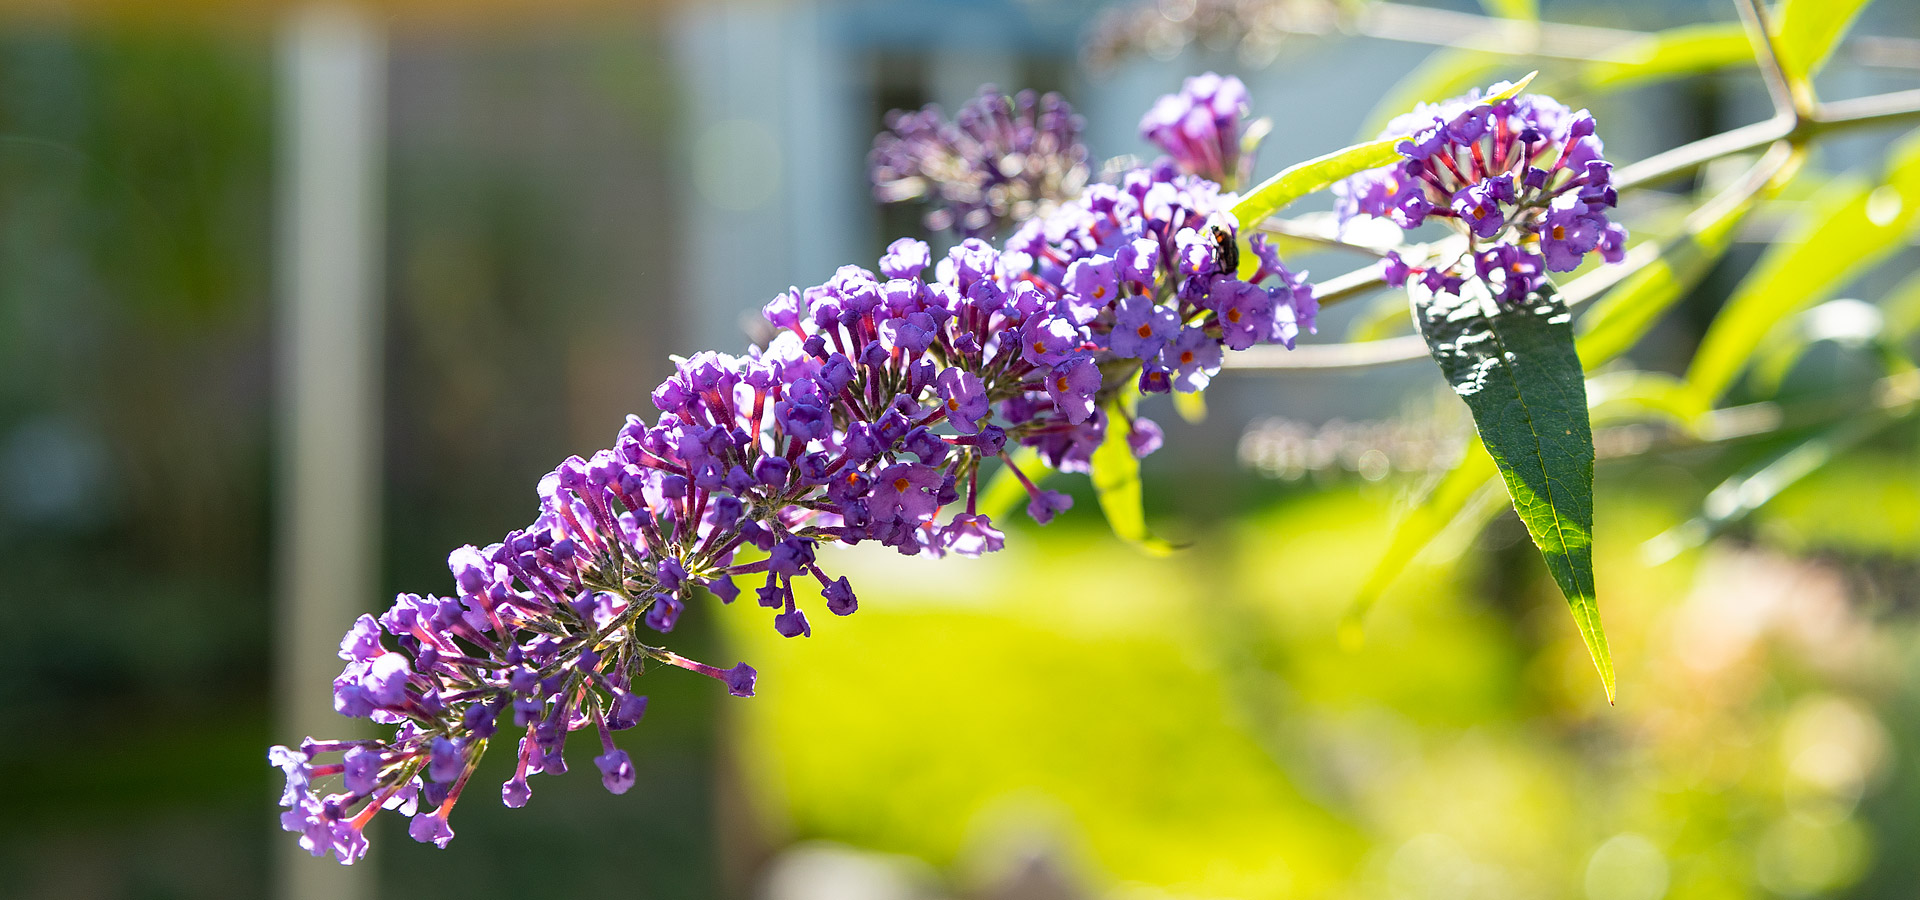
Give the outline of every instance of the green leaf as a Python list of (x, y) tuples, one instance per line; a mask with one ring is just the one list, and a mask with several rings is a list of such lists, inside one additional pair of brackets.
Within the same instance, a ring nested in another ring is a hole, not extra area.
[(1607, 91), (1694, 75), (1752, 63), (1754, 58), (1752, 48), (1742, 26), (1737, 21), (1683, 26), (1654, 33), (1628, 44), (1609, 54), (1611, 58), (1588, 63), (1581, 72), (1578, 80), (1590, 91)]
[(1462, 459), (1432, 486), (1416, 505), (1395, 523), (1386, 549), (1344, 615), (1339, 629), (1343, 645), (1354, 647), (1360, 643), (1364, 618), (1382, 593), (1425, 548), (1456, 522), (1471, 525), (1483, 524), (1483, 516), (1472, 515), (1476, 507), (1490, 513), (1495, 507), (1489, 503), (1475, 503), (1476, 499), (1487, 496), (1498, 474), (1498, 469), (1479, 438), (1475, 437), (1469, 444)]
[[(1327, 188), (1344, 179), (1360, 172), (1390, 164), (1399, 158), (1395, 147), (1404, 136), (1392, 136), (1361, 143), (1291, 166), (1267, 179), (1236, 203), (1232, 211), (1240, 230), (1245, 231), (1302, 197)], [(1531, 73), (1522, 79), (1488, 95), (1487, 103), (1518, 95), (1535, 75)]]
[(1896, 420), (1881, 410), (1856, 415), (1752, 466), (1719, 484), (1707, 496), (1700, 514), (1649, 540), (1642, 548), (1650, 563), (1659, 564), (1701, 544), (1765, 506), (1790, 487), (1818, 471), (1845, 452), (1863, 442)]
[(1102, 443), (1092, 454), (1090, 463), (1092, 483), (1102, 510), (1115, 535), (1152, 555), (1163, 556), (1171, 554), (1175, 548), (1150, 533), (1145, 522), (1143, 493), (1141, 485), (1139, 461), (1134, 455), (1128, 440), (1133, 412), (1137, 402), (1137, 391), (1127, 390), (1110, 402), (1106, 432)]
[[(1016, 512), (1029, 495), (1011, 467), (1003, 463), (990, 478), (976, 498), (975, 512), (1000, 522)], [(1038, 451), (1025, 445), (1008, 450), (1008, 457), (1037, 485), (1053, 472), (1042, 460)]]
[(1686, 377), (1695, 398), (1704, 408), (1722, 395), (1751, 361), (1757, 347), (1782, 319), (1828, 298), (1858, 274), (1901, 248), (1920, 207), (1920, 130), (1901, 139), (1889, 152), (1882, 184), (1855, 176), (1837, 178), (1825, 185), (1789, 227), (1785, 236), (1768, 249), (1708, 328)]
[(1539, 15), (1537, 0), (1481, 0), (1481, 4), (1488, 14), (1501, 18), (1528, 21), (1538, 21)]
[(1597, 607), (1592, 556), (1594, 452), (1581, 362), (1575, 351), (1570, 313), (1551, 286), (1521, 303), (1499, 303), (1478, 279), (1467, 282), (1460, 296), (1412, 290), (1415, 317), (1432, 354), (1451, 387), (1466, 401), (1483, 443), (1499, 469), (1515, 508), (1566, 599), (1612, 703), (1615, 690), (1614, 670)]
[(1775, 26), (1775, 41), (1782, 68), (1790, 80), (1804, 83), (1823, 67), (1847, 30), (1869, 0), (1784, 0), (1779, 9)]
[(1689, 402), (1683, 382), (1665, 373), (1635, 370), (1622, 370), (1603, 373), (1588, 379), (1589, 417), (1592, 423), (1601, 424), (1657, 418), (1691, 431), (1697, 424), (1698, 411)]
[(1579, 354), (1589, 368), (1600, 366), (1628, 350), (1652, 328), (1659, 318), (1699, 282), (1730, 247), (1737, 228), (1754, 206), (1755, 194), (1749, 193), (1700, 222), (1690, 222), (1686, 232), (1663, 248), (1658, 258), (1614, 287), (1579, 321), (1577, 344)]
[(1174, 391), (1172, 395), (1172, 402), (1176, 412), (1184, 421), (1195, 424), (1203, 422), (1207, 415), (1207, 407), (1203, 391), (1188, 392)]
[(1831, 342), (1858, 347), (1885, 348), (1898, 354), (1900, 341), (1891, 337), (1886, 318), (1880, 308), (1857, 299), (1843, 298), (1825, 302), (1788, 318), (1772, 331), (1757, 348), (1749, 377), (1755, 391), (1769, 395), (1775, 394), (1799, 362), (1817, 343)]

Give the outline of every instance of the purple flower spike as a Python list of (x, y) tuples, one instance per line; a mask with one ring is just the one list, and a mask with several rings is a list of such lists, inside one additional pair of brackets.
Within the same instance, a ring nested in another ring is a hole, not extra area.
[(1386, 218), (1406, 229), (1418, 226), (1428, 215), (1446, 218), (1470, 239), (1468, 254), (1435, 269), (1415, 268), (1392, 256), (1384, 275), (1394, 284), (1416, 276), (1431, 290), (1456, 293), (1467, 277), (1492, 278), (1489, 289), (1502, 300), (1519, 301), (1546, 283), (1544, 271), (1572, 271), (1588, 253), (1598, 251), (1610, 263), (1622, 258), (1626, 232), (1606, 217), (1617, 201), (1610, 164), (1605, 161), (1590, 113), (1575, 113), (1546, 96), (1526, 95), (1489, 104), (1471, 94), (1445, 103), (1421, 106), (1391, 122), (1383, 135), (1412, 134), (1397, 146), (1404, 161), (1357, 175), (1336, 186), (1342, 221), (1365, 215)]
[[(511, 721), (519, 758), (500, 795), (508, 807), (528, 802), (531, 774), (564, 774), (566, 738), (584, 727), (602, 731), (602, 780), (617, 794), (633, 785), (632, 759), (612, 746), (611, 732), (637, 726), (647, 706), (635, 683), (662, 663), (721, 681), (733, 696), (752, 697), (758, 673), (745, 662), (724, 670), (652, 645), (706, 589), (726, 603), (747, 577), (782, 635), (811, 635), (811, 622), (796, 604), (795, 578), (817, 579), (828, 611), (844, 617), (859, 607), (847, 577), (829, 578), (816, 563), (819, 544), (875, 542), (912, 556), (975, 555), (1001, 550), (1007, 537), (977, 509), (980, 464), (1024, 446), (1060, 472), (1087, 472), (1110, 427), (1124, 427), (1134, 453), (1151, 453), (1162, 441), (1155, 425), (1101, 412), (1131, 383), (1149, 392), (1203, 389), (1220, 364), (1222, 343), (1287, 342), (1312, 323), (1311, 290), (1256, 236), (1251, 279), (1241, 279), (1236, 228), (1220, 186), (1162, 164), (1079, 190), (1019, 195), (1085, 154), (1062, 139), (1079, 131), (1063, 103), (990, 95), (963, 111), (955, 130), (933, 134), (911, 125), (918, 150), (958, 151), (984, 196), (941, 195), (959, 230), (972, 235), (997, 231), (1002, 208), (1029, 210), (1004, 245), (970, 236), (934, 265), (926, 243), (896, 240), (874, 270), (844, 265), (825, 283), (786, 291), (764, 305), (772, 337), (740, 356), (707, 351), (676, 359), (673, 373), (651, 392), (658, 418), (626, 417), (609, 449), (565, 460), (537, 483), (534, 519), (495, 544), (450, 553), (451, 596), (401, 594), (384, 614), (356, 619), (338, 647), (344, 666), (333, 686), (336, 710), (386, 727), (383, 738), (275, 747), (268, 759), (286, 775), (282, 823), (309, 852), (351, 862), (367, 850), (363, 828), (382, 808), (401, 812), (416, 839), (443, 845), (453, 836), (447, 817), (490, 740)], [(1235, 128), (1245, 102), (1235, 83), (1198, 81), (1188, 132)], [(1611, 170), (1593, 160), (1571, 169), (1548, 160), (1550, 188), (1580, 182), (1567, 208), (1579, 212), (1607, 202)], [(1072, 505), (1068, 495), (1039, 489), (1014, 467), (1031, 496), (1028, 513), (1043, 523)], [(1597, 238), (1602, 253), (1615, 252), (1624, 236), (1609, 230)], [(884, 186), (933, 176), (896, 170)]]

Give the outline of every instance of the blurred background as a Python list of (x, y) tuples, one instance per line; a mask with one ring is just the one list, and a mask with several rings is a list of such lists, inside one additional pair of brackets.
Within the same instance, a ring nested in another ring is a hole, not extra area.
[[(744, 346), (743, 318), (788, 284), (814, 284), (918, 228), (918, 211), (874, 205), (864, 156), (888, 109), (938, 102), (950, 111), (984, 84), (1059, 91), (1084, 115), (1095, 158), (1150, 152), (1134, 129), (1153, 98), (1206, 69), (1241, 75), (1273, 128), (1259, 174), (1370, 134), (1396, 83), (1449, 65), (1469, 84), (1542, 70), (1598, 115), (1611, 157), (1628, 161), (1768, 113), (1750, 65), (1622, 85), (1565, 60), (1492, 57), (1435, 45), (1506, 40), (1471, 2), (1399, 6), (1300, 0), (651, 2), (392, 0), (375, 4), (23, 0), (0, 10), (0, 543), (11, 562), (0, 582), (0, 896), (30, 898), (714, 897), (813, 900), (1164, 898), (1907, 898), (1920, 879), (1920, 441), (1911, 420), (1874, 432), (1750, 514), (1675, 543), (1714, 486), (1780, 448), (1779, 435), (1675, 447), (1604, 429), (1598, 481), (1597, 579), (1622, 685), (1610, 709), (1554, 586), (1511, 513), (1474, 517), (1417, 559), (1380, 601), (1357, 650), (1335, 628), (1398, 517), (1462, 448), (1468, 423), (1425, 360), (1360, 372), (1227, 373), (1215, 382), (1204, 423), (1149, 406), (1169, 441), (1145, 466), (1149, 515), (1186, 552), (1149, 560), (1111, 539), (1081, 478), (1058, 477), (1081, 501), (1053, 527), (1012, 524), (1005, 553), (936, 563), (843, 550), (862, 611), (787, 641), (748, 609), (693, 608), (681, 624), (688, 655), (760, 667), (760, 696), (734, 701), (701, 679), (662, 676), (631, 744), (640, 786), (613, 798), (588, 774), (542, 779), (525, 810), (470, 802), (444, 852), (376, 826), (372, 855), (349, 872), (303, 855), (278, 825), (267, 745), (344, 731), (327, 704), (336, 635), (398, 591), (444, 590), (448, 549), (491, 541), (532, 517), (535, 481), (567, 455), (604, 447), (679, 352)], [(1878, 0), (1820, 82), (1824, 98), (1920, 86), (1920, 5)], [(1738, 247), (1633, 355), (1645, 369), (1683, 367), (1702, 326), (1806, 192), (1791, 191), (1749, 224)], [(1541, 16), (1592, 39), (1735, 19), (1732, 5), (1704, 0), (1544, 0)], [(1865, 391), (1875, 350), (1837, 329), (1787, 370), (1780, 393), (1818, 398)], [(1822, 149), (1804, 180), (1877, 163), (1894, 134), (1864, 131)], [(1920, 260), (1910, 249), (1840, 288), (1842, 298), (1879, 298)], [(1373, 326), (1344, 306), (1322, 320), (1322, 340)], [(1629, 223), (1672, 221), (1673, 197), (1649, 196)], [(1301, 254), (1324, 277), (1356, 261)]]

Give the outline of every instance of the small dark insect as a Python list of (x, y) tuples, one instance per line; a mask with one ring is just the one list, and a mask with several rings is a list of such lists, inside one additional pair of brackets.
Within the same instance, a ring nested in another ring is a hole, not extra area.
[(1220, 270), (1227, 273), (1235, 273), (1239, 265), (1239, 252), (1232, 228), (1224, 216), (1216, 213), (1208, 220), (1205, 233), (1207, 238), (1213, 245)]

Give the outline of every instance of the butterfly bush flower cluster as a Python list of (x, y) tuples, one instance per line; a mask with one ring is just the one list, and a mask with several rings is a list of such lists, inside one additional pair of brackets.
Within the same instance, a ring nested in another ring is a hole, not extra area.
[(1439, 264), (1409, 265), (1397, 254), (1390, 255), (1384, 270), (1389, 283), (1402, 284), (1412, 277), (1435, 293), (1458, 293), (1469, 278), (1479, 278), (1500, 300), (1519, 301), (1544, 286), (1550, 272), (1572, 271), (1593, 251), (1610, 263), (1622, 260), (1627, 231), (1607, 218), (1616, 201), (1611, 164), (1604, 160), (1593, 117), (1585, 111), (1573, 112), (1552, 99), (1529, 94), (1488, 104), (1471, 95), (1440, 104), (1426, 105), (1394, 120), (1382, 135), (1409, 134), (1397, 147), (1403, 161), (1352, 177), (1336, 187), (1343, 221), (1362, 215), (1384, 218), (1404, 229), (1416, 228), (1431, 219), (1445, 219), (1468, 239), (1467, 253)]
[(1240, 78), (1208, 73), (1186, 79), (1181, 92), (1164, 96), (1146, 113), (1140, 124), (1141, 135), (1163, 149), (1181, 170), (1227, 186), (1241, 184), (1253, 169), (1253, 154), (1242, 150), (1241, 120), (1249, 114), (1249, 95)]
[(1037, 215), (1053, 202), (1077, 196), (1089, 181), (1088, 151), (1081, 138), (1084, 122), (1057, 93), (1037, 97), (1031, 90), (1010, 97), (989, 86), (961, 107), (952, 122), (945, 121), (936, 105), (917, 111), (895, 111), (887, 117), (888, 130), (877, 136), (868, 161), (877, 199), (890, 203), (925, 197), (941, 204), (927, 212), (923, 223), (930, 232), (953, 231), (964, 237), (988, 238), (1004, 233), (1007, 224)]
[[(1086, 189), (1079, 199), (1023, 224), (1002, 246), (967, 238), (937, 263), (926, 243), (904, 238), (891, 245), (875, 270), (847, 265), (824, 284), (779, 294), (763, 310), (776, 336), (740, 357), (707, 351), (684, 359), (651, 396), (658, 419), (629, 418), (610, 449), (567, 460), (539, 482), (539, 516), (495, 545), (458, 548), (448, 559), (455, 590), (446, 596), (401, 595), (382, 616), (361, 616), (341, 643), (336, 710), (394, 728), (388, 738), (314, 741), (272, 749), (269, 759), (286, 772), (283, 824), (310, 852), (352, 862), (366, 852), (365, 825), (383, 808), (409, 818), (412, 838), (444, 847), (453, 835), (448, 820), (490, 744), (508, 741), (516, 760), (500, 796), (508, 807), (529, 802), (529, 775), (564, 772), (567, 736), (583, 729), (599, 741), (594, 761), (608, 790), (622, 794), (635, 784), (634, 766), (613, 735), (638, 724), (648, 705), (636, 682), (649, 667), (677, 667), (720, 680), (734, 696), (752, 696), (756, 671), (745, 663), (722, 669), (655, 645), (700, 593), (765, 609), (780, 635), (810, 636), (813, 596), (833, 615), (851, 615), (859, 605), (849, 579), (827, 572), (820, 546), (876, 542), (913, 556), (976, 555), (1002, 548), (1004, 533), (975, 507), (982, 462), (1024, 444), (1057, 469), (1081, 472), (1110, 433), (1142, 457), (1160, 445), (1160, 429), (1114, 400), (1124, 392), (1199, 391), (1220, 368), (1222, 349), (1291, 341), (1314, 321), (1312, 290), (1256, 236), (1250, 281), (1237, 273), (1237, 238), (1218, 185), (1164, 164)], [(1043, 523), (1071, 505), (1067, 495), (1041, 489), (1015, 468), (1029, 495), (1028, 514)]]

